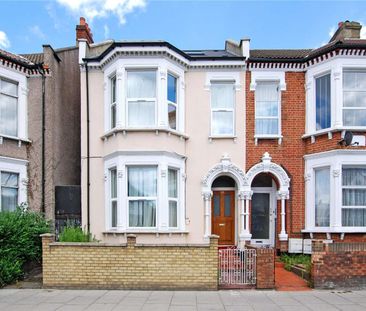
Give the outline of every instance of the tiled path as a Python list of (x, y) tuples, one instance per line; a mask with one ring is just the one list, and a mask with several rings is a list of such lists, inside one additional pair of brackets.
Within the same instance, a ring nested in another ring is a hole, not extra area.
[(308, 291), (312, 290), (308, 286), (306, 281), (292, 272), (285, 270), (284, 265), (282, 262), (276, 262), (275, 265), (275, 282), (276, 290), (281, 291)]
[(300, 311), (329, 311), (333, 310), (356, 311), (366, 311), (366, 290), (362, 291), (347, 292), (337, 291), (320, 291), (316, 290), (304, 292), (288, 292), (249, 290), (236, 291), (232, 290), (207, 292), (201, 291), (197, 292), (191, 291), (128, 291), (84, 290), (53, 290), (31, 289), (1, 289), (0, 294), (0, 311), (22, 310), (26, 311), (31, 310), (49, 311), (53, 310), (64, 311), (90, 310), (101, 311), (111, 310), (134, 311), (194, 311), (216, 310), (233, 311), (285, 311), (289, 310)]

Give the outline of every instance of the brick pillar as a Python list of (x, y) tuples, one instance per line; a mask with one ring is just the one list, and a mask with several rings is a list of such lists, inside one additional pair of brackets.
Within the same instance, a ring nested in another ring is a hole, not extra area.
[[(217, 290), (219, 285), (219, 261), (218, 246), (218, 242), (219, 236), (217, 235), (211, 235), (209, 236), (210, 240), (210, 256), (206, 259), (210, 261), (206, 263), (211, 265), (212, 269), (210, 269), (213, 277), (216, 281), (212, 288), (213, 290)], [(211, 261), (212, 265), (209, 263)]]
[(256, 262), (256, 276), (257, 274), (256, 287), (258, 289), (271, 289), (275, 288), (275, 253), (274, 249), (270, 248), (256, 248), (256, 255), (257, 253)]
[(127, 237), (127, 246), (128, 248), (132, 248), (135, 247), (136, 241), (136, 235), (132, 234), (128, 234)]
[(43, 286), (47, 286), (52, 279), (51, 265), (50, 261), (52, 260), (50, 254), (50, 244), (54, 242), (55, 240), (55, 234), (46, 233), (45, 234), (41, 234), (40, 236), (42, 240), (42, 260), (43, 280)]

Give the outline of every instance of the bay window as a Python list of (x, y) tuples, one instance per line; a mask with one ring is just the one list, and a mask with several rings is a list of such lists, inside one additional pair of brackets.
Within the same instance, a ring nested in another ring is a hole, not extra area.
[(157, 188), (157, 166), (130, 166), (128, 169), (128, 197), (129, 219), (129, 227), (155, 227), (156, 225)]
[(2, 78), (0, 78), (0, 135), (4, 135), (16, 137), (18, 136), (18, 83), (13, 82)]
[(234, 123), (235, 115), (234, 111), (235, 107), (235, 95), (234, 82), (211, 82), (211, 135), (216, 136), (234, 136)]
[(279, 86), (278, 82), (274, 81), (258, 81), (256, 86), (255, 93), (255, 136), (280, 136), (280, 116), (279, 93)]
[(106, 181), (105, 188), (106, 226), (108, 230), (123, 232), (129, 231), (136, 232), (182, 232), (185, 227), (184, 203), (185, 183), (183, 178), (185, 170), (185, 157), (173, 153), (161, 151), (118, 151), (104, 161)]
[(366, 166), (343, 166), (342, 169), (342, 226), (366, 227)]
[(333, 150), (314, 154), (305, 155), (305, 180), (306, 210), (305, 232), (328, 232), (349, 233), (366, 232), (366, 150)]
[(127, 113), (128, 126), (135, 127), (152, 127), (156, 125), (156, 102), (157, 104), (156, 95), (156, 70), (132, 70), (127, 72), (127, 107), (128, 115)]
[(343, 126), (366, 126), (366, 71), (356, 70), (344, 70), (343, 73)]
[(168, 74), (167, 96), (168, 102), (168, 122), (169, 128), (176, 130), (177, 128), (177, 78), (171, 74)]
[(14, 211), (16, 208), (18, 204), (18, 198), (19, 178), (19, 174), (10, 172), (0, 171), (1, 176), (1, 180), (0, 189), (1, 200), (0, 211)]
[(322, 76), (315, 79), (316, 103), (316, 130), (320, 130), (332, 127), (331, 126), (331, 85), (330, 74), (326, 74)]

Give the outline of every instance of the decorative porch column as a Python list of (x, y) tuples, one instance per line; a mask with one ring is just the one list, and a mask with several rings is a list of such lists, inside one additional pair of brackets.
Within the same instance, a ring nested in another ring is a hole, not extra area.
[(286, 232), (286, 212), (285, 207), (286, 201), (289, 197), (288, 191), (279, 191), (278, 194), (278, 199), (282, 200), (281, 201), (281, 214), (280, 212), (281, 218), (281, 230), (279, 234), (279, 240), (282, 241), (287, 241), (288, 239), (288, 235)]
[(204, 231), (204, 237), (208, 240), (211, 234), (211, 204), (212, 192), (210, 191), (208, 192), (204, 192), (203, 195), (205, 205), (204, 218), (204, 222), (205, 226)]
[(241, 241), (247, 241), (251, 239), (250, 229), (249, 228), (249, 205), (252, 195), (253, 191), (242, 191), (239, 193), (240, 207), (240, 232), (239, 236)]

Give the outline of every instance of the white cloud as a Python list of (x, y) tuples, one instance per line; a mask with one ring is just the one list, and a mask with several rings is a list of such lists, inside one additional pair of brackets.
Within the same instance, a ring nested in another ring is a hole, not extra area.
[(105, 39), (109, 39), (110, 31), (109, 27), (107, 27), (109, 26), (105, 24), (104, 27), (104, 37)]
[(366, 39), (366, 24), (365, 26), (362, 22), (361, 24), (362, 26), (360, 35), (361, 39)]
[(32, 34), (40, 39), (45, 39), (46, 37), (46, 36), (43, 32), (38, 25), (33, 25), (35, 26), (31, 26), (29, 29)]
[(10, 47), (10, 42), (8, 38), (6, 33), (5, 32), (0, 30), (0, 48), (2, 48), (6, 49)]
[(333, 38), (332, 37), (336, 31), (337, 30), (335, 26), (333, 26), (329, 29), (329, 33), (328, 31), (329, 38)]
[(118, 18), (120, 23), (123, 24), (126, 22), (125, 16), (129, 13), (133, 12), (135, 9), (144, 8), (146, 5), (146, 0), (56, 0), (59, 4), (64, 6), (72, 12), (86, 17), (90, 22), (95, 18), (99, 18), (106, 17), (114, 13)]

